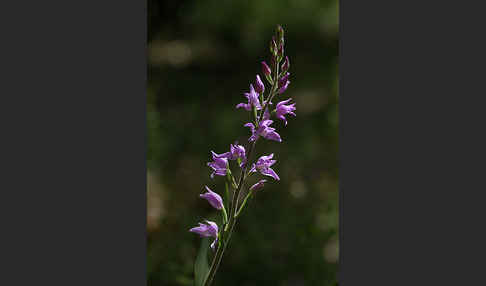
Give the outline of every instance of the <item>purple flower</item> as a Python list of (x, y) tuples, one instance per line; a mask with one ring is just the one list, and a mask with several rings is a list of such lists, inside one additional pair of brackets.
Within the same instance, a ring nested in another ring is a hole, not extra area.
[(280, 180), (279, 176), (276, 174), (274, 170), (270, 168), (276, 161), (277, 160), (272, 160), (274, 154), (273, 153), (267, 156), (262, 156), (257, 160), (256, 164), (253, 164), (252, 169), (251, 167), (250, 172), (255, 172), (257, 171), (264, 175), (272, 177), (276, 180)]
[(276, 106), (276, 117), (279, 119), (283, 120), (285, 123), (285, 125), (287, 125), (287, 121), (284, 115), (289, 114), (296, 116), (296, 114), (292, 111), (296, 110), (295, 105), (295, 103), (289, 104), (291, 105), (287, 105), (285, 104), (291, 101), (291, 98), (287, 99), (287, 100), (279, 102)]
[(207, 191), (208, 192), (198, 195), (202, 198), (206, 199), (211, 205), (212, 206), (217, 209), (220, 210), (223, 208), (223, 202), (221, 196), (214, 192), (206, 186), (205, 187)]
[(243, 126), (248, 127), (250, 127), (252, 134), (253, 135), (249, 138), (249, 142), (252, 142), (256, 140), (261, 136), (265, 138), (266, 139), (275, 141), (279, 142), (283, 142), (279, 134), (275, 132), (275, 128), (269, 127), (273, 122), (272, 120), (262, 120), (257, 130), (255, 127), (252, 123), (247, 123)]
[(235, 145), (231, 144), (230, 145), (230, 151), (232, 156), (231, 160), (234, 160), (239, 158), (244, 159), (246, 158), (246, 153), (244, 146), (240, 145), (237, 145), (235, 142)]
[(248, 103), (241, 103), (236, 106), (236, 108), (244, 107), (247, 111), (250, 111), (253, 105), (258, 110), (262, 109), (258, 98), (258, 93), (256, 93), (254, 88), (252, 84), (250, 84), (250, 93), (245, 93), (246, 98), (248, 99)]
[(246, 163), (246, 152), (244, 146), (240, 145), (237, 145), (235, 142), (235, 145), (231, 144), (230, 147), (230, 151), (231, 157), (228, 159), (232, 160), (241, 159), (240, 165), (241, 169)]
[(262, 66), (262, 71), (264, 75), (268, 78), (271, 74), (271, 70), (268, 65), (267, 65), (265, 61), (263, 61), (261, 62)]
[(241, 161), (240, 167), (242, 167), (246, 161), (246, 152), (244, 146), (240, 145), (237, 145), (237, 143), (234, 144), (236, 145), (230, 144), (230, 152), (226, 152), (220, 155), (216, 154), (217, 158), (225, 158), (229, 160), (236, 160), (240, 157)]
[(259, 190), (263, 188), (264, 184), (267, 180), (263, 179), (257, 182), (257, 183), (250, 187), (250, 191)]
[(265, 87), (259, 76), (260, 75), (256, 75), (255, 90), (258, 94), (260, 94), (264, 93), (265, 89)]
[(198, 227), (191, 228), (189, 231), (192, 232), (199, 234), (202, 237), (215, 237), (215, 239), (211, 245), (211, 249), (212, 247), (213, 251), (218, 240), (218, 228), (217, 224), (211, 221), (205, 220), (205, 224), (201, 223), (200, 222)]
[(284, 36), (284, 31), (281, 25), (278, 25), (277, 28), (277, 33), (280, 39), (283, 40)]
[(199, 223), (199, 227), (197, 227), (192, 228), (188, 231), (193, 232), (198, 234), (202, 237), (217, 237), (218, 233), (218, 227), (216, 223), (211, 221), (205, 220), (205, 223)]
[(284, 76), (279, 79), (279, 88), (285, 85), (286, 81), (287, 82), (290, 75), (291, 74), (287, 72)]
[(277, 48), (278, 50), (277, 43), (275, 37), (276, 36), (272, 36), (272, 40), (270, 44), (270, 50), (273, 55), (276, 55), (277, 53)]
[(261, 108), (260, 102), (259, 101), (258, 94), (256, 93), (254, 88), (252, 84), (250, 84), (250, 93), (245, 94), (248, 96), (249, 102), (251, 105), (257, 108), (257, 110), (260, 110)]
[(281, 94), (285, 92), (288, 87), (288, 86), (290, 83), (291, 82), (287, 80), (285, 84), (279, 89), (279, 94)]
[(213, 169), (213, 171), (210, 177), (213, 178), (215, 174), (221, 176), (226, 176), (227, 172), (228, 161), (225, 157), (220, 157), (224, 154), (219, 155), (211, 151), (213, 160), (213, 162), (208, 162), (207, 165)]
[(248, 102), (248, 104), (242, 103), (240, 103), (236, 105), (236, 108), (238, 108), (242, 107), (248, 111), (249, 111), (251, 110), (251, 106)]
[(282, 94), (287, 88), (290, 82), (288, 79), (290, 74), (290, 73), (287, 72), (279, 81), (278, 85), (279, 89), (279, 94)]
[(284, 46), (283, 39), (282, 37), (280, 44), (278, 48), (278, 53), (277, 53), (279, 57), (282, 57), (284, 53)]
[(285, 58), (285, 60), (281, 67), (282, 71), (287, 71), (289, 68), (289, 59), (287, 55)]

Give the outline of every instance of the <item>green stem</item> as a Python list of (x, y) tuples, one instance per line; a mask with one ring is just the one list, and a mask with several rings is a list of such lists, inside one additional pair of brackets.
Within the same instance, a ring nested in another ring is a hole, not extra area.
[(232, 174), (232, 173), (229, 167), (227, 169), (227, 180), (232, 184), (233, 188), (237, 189), (237, 185), (233, 175)]
[(257, 118), (258, 120), (257, 110), (255, 106), (253, 106), (253, 111), (255, 123), (258, 124)]
[(249, 191), (249, 192), (245, 198), (238, 211), (236, 214), (236, 217), (238, 217), (245, 206), (247, 201), (251, 196), (253, 193), (253, 191)]
[(223, 204), (222, 210), (223, 216), (223, 224), (225, 225), (228, 221), (227, 213), (225, 208)]

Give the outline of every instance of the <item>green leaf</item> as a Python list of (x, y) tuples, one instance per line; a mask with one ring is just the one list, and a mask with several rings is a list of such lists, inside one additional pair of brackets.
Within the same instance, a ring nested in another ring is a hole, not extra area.
[(209, 238), (203, 238), (201, 241), (201, 245), (196, 259), (194, 267), (195, 277), (195, 286), (202, 286), (209, 271), (209, 266), (207, 257), (207, 253), (209, 248)]

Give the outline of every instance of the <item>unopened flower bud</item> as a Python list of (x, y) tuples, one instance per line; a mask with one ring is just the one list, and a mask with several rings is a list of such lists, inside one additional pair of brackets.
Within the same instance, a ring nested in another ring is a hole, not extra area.
[(265, 91), (265, 87), (259, 76), (260, 75), (256, 75), (255, 90), (258, 94), (262, 94)]
[(252, 186), (251, 186), (249, 190), (252, 191), (256, 191), (260, 190), (264, 187), (264, 183), (268, 180), (262, 179)]
[(281, 25), (278, 25), (277, 28), (277, 34), (279, 38), (279, 39), (283, 39), (284, 37), (284, 31)]
[(277, 43), (275, 37), (276, 36), (272, 36), (272, 41), (270, 43), (270, 50), (273, 56), (277, 55), (278, 49)]
[(285, 58), (285, 60), (281, 67), (282, 71), (283, 72), (284, 72), (288, 71), (289, 67), (290, 63), (289, 65), (289, 59), (287, 55)]
[(261, 62), (262, 66), (262, 71), (265, 76), (269, 76), (271, 75), (271, 71), (269, 67), (266, 63), (267, 62), (263, 61)]
[(280, 61), (283, 56), (284, 52), (284, 46), (283, 42), (281, 42), (278, 48), (277, 57), (278, 55), (279, 61)]
[(261, 62), (262, 66), (262, 72), (265, 76), (267, 80), (271, 85), (272, 83), (271, 74), (271, 70), (269, 66), (267, 65), (265, 61), (263, 61)]
[(270, 64), (272, 65), (270, 65), (273, 71), (275, 69), (276, 65), (276, 56), (272, 57), (271, 56)]

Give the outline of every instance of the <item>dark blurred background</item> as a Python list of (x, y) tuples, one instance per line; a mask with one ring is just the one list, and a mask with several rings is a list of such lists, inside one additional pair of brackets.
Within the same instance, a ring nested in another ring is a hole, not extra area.
[(210, 158), (210, 150), (220, 153), (226, 152), (233, 141), (245, 142), (250, 134), (244, 123), (248, 122), (248, 112), (235, 109), (235, 105), (246, 100), (243, 94), (261, 70), (260, 61), (269, 61), (269, 42), (277, 24), (281, 24), (285, 30), (285, 52), (290, 58), (291, 83), (286, 93), (275, 99), (273, 103), (291, 97), (296, 101), (297, 117), (290, 117), (287, 128), (278, 120), (273, 124), (283, 139), (283, 143), (261, 140), (257, 143), (256, 156), (273, 153), (278, 162), (273, 167), (282, 179), (277, 183), (271, 180), (251, 201), (238, 223), (213, 285), (336, 285), (338, 254), (338, 11), (339, 4), (337, 0), (195, 1), (156, 1), (148, 0), (148, 80), (147, 111), (148, 150), (147, 155), (147, 231), (148, 235), (147, 264), (148, 285), (193, 285), (193, 265), (202, 239), (187, 230), (206, 218), (220, 222), (219, 214), (198, 196), (205, 184), (220, 193), (224, 194), (224, 181), (221, 177), (209, 178), (210, 170), (206, 165)]

